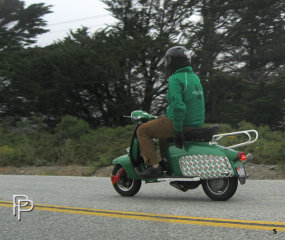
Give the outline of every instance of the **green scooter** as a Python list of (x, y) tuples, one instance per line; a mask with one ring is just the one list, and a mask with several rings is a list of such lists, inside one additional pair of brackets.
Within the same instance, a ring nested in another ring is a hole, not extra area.
[[(258, 132), (255, 130), (249, 130), (222, 134), (218, 134), (219, 126), (215, 125), (205, 128), (193, 129), (189, 134), (184, 136), (185, 140), (183, 149), (176, 148), (173, 143), (169, 145), (167, 153), (167, 161), (161, 161), (160, 164), (163, 170), (163, 174), (161, 178), (153, 179), (142, 179), (140, 174), (146, 167), (141, 154), (138, 141), (136, 134), (136, 130), (141, 123), (153, 120), (157, 117), (140, 110), (132, 111), (130, 118), (138, 123), (132, 138), (130, 147), (126, 149), (127, 154), (114, 159), (112, 163), (114, 167), (111, 178), (112, 183), (116, 191), (123, 196), (133, 196), (140, 190), (142, 182), (151, 183), (155, 183), (163, 181), (169, 181), (170, 185), (184, 192), (190, 189), (195, 189), (201, 184), (206, 195), (212, 200), (223, 201), (230, 199), (235, 194), (239, 181), (241, 185), (245, 184), (247, 176), (244, 165), (248, 161), (252, 159), (252, 154), (247, 154), (233, 150), (235, 148), (254, 143), (258, 138)], [(219, 145), (217, 141), (226, 136), (235, 136), (238, 135), (246, 135), (248, 139), (244, 142), (227, 147)]]

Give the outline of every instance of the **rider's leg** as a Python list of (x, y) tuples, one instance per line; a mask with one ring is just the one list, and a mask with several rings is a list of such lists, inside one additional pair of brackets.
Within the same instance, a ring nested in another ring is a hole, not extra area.
[[(161, 159), (164, 160), (162, 159), (166, 160), (167, 158), (167, 149), (170, 143), (169, 139), (159, 139), (159, 144)], [(173, 137), (172, 135), (171, 137)]]
[(141, 125), (137, 130), (137, 135), (139, 142), (141, 151), (145, 162), (148, 166), (152, 166), (156, 167), (157, 166), (159, 161), (158, 160), (156, 154), (155, 143), (154, 145), (153, 139), (157, 138), (161, 139), (165, 139), (173, 137), (174, 133), (174, 128), (173, 124), (171, 120), (165, 116), (163, 116), (159, 118), (148, 122)]

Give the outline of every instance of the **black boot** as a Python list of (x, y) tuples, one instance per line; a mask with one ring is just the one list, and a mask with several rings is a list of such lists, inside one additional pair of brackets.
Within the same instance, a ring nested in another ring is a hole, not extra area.
[(169, 164), (168, 161), (164, 160), (161, 160), (159, 163), (159, 165), (164, 173), (165, 170), (167, 173), (167, 175), (171, 175), (171, 169)]
[(155, 167), (150, 167), (146, 168), (141, 174), (141, 177), (144, 178), (157, 178), (162, 177), (162, 171), (161, 167), (153, 168)]

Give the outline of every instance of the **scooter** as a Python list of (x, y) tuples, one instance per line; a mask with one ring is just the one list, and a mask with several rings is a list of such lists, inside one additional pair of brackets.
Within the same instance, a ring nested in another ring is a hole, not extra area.
[[(139, 144), (136, 133), (137, 128), (144, 122), (150, 121), (158, 117), (156, 117), (144, 111), (136, 110), (131, 113), (131, 116), (125, 116), (138, 123), (133, 134), (130, 147), (126, 150), (127, 154), (114, 159), (112, 163), (114, 167), (111, 178), (113, 186), (118, 193), (123, 196), (133, 196), (140, 190), (142, 182), (149, 183), (157, 183), (163, 181), (169, 181), (170, 185), (184, 192), (190, 189), (195, 189), (201, 184), (205, 193), (210, 199), (218, 201), (224, 201), (229, 199), (235, 194), (239, 181), (241, 185), (245, 184), (247, 176), (244, 166), (245, 163), (253, 158), (252, 154), (247, 155), (243, 152), (239, 152), (233, 149), (256, 142), (258, 138), (258, 132), (255, 130), (249, 130), (220, 134), (218, 134), (219, 126), (215, 125), (209, 127), (194, 129), (184, 136), (185, 140), (183, 149), (176, 148), (172, 142), (167, 149), (167, 161), (163, 160), (160, 162), (163, 172), (162, 177), (154, 179), (146, 178), (141, 178), (141, 172), (147, 167), (144, 162), (140, 151)], [(217, 143), (223, 138), (228, 136), (235, 137), (238, 135), (246, 135), (247, 141), (237, 144), (229, 146), (222, 146)]]

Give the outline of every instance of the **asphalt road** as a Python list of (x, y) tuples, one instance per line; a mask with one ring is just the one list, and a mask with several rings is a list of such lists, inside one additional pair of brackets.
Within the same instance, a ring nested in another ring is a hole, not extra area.
[[(273, 180), (248, 180), (244, 186), (239, 185), (237, 192), (232, 199), (225, 202), (216, 202), (209, 199), (204, 193), (201, 187), (184, 193), (179, 191), (165, 183), (143, 184), (141, 190), (136, 196), (127, 198), (119, 196), (113, 188), (109, 178), (83, 177), (26, 176), (20, 176), (0, 175), (0, 239), (112, 239), (237, 239), (285, 239), (285, 181)], [(22, 220), (18, 221), (12, 214), (12, 202), (14, 194), (25, 194), (33, 201), (35, 207), (33, 211), (22, 213)]]

